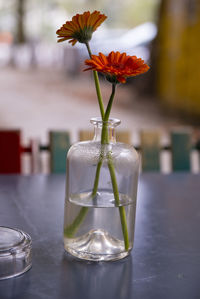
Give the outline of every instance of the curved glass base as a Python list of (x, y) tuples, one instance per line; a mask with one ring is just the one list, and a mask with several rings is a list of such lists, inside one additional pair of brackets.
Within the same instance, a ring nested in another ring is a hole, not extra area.
[(111, 261), (118, 260), (124, 258), (129, 255), (130, 250), (125, 252), (124, 247), (124, 242), (112, 237), (109, 233), (104, 230), (100, 229), (90, 230), (87, 234), (77, 238), (68, 239), (64, 239), (65, 250), (69, 253), (76, 257), (80, 259), (95, 261)]
[(17, 276), (22, 274), (30, 269), (32, 265), (31, 252), (32, 248), (32, 244), (30, 236), (26, 233), (20, 230), (0, 226), (0, 280), (9, 278)]

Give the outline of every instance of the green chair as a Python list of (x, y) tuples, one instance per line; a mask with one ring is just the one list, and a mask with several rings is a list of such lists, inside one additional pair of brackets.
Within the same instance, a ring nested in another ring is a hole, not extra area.
[(70, 137), (69, 132), (63, 131), (50, 131), (49, 134), (50, 143), (49, 147), (50, 153), (50, 169), (51, 173), (65, 173), (66, 169), (66, 156), (70, 146)]
[(171, 149), (172, 155), (172, 167), (173, 171), (190, 171), (190, 152), (192, 147), (191, 144), (191, 134), (190, 130), (184, 129), (181, 129), (183, 128), (171, 131), (171, 143), (172, 151)]
[(160, 171), (160, 133), (156, 131), (149, 131), (143, 130), (140, 132), (141, 148), (142, 166), (142, 170), (145, 171)]

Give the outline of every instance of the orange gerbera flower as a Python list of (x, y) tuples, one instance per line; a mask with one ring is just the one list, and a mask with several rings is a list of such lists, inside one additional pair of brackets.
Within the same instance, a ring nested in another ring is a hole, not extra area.
[(148, 71), (149, 67), (141, 58), (137, 58), (136, 56), (129, 56), (125, 53), (113, 52), (113, 51), (107, 56), (101, 53), (100, 52), (98, 56), (94, 55), (91, 56), (91, 59), (87, 59), (84, 63), (90, 67), (84, 70), (95, 70), (99, 72), (104, 73), (109, 81), (113, 83), (120, 83), (118, 82), (124, 83), (126, 82), (126, 78), (138, 75), (144, 73)]
[(81, 43), (85, 43), (89, 41), (92, 37), (92, 33), (96, 30), (107, 17), (103, 14), (102, 13), (101, 15), (99, 11), (93, 11), (95, 12), (91, 13), (88, 11), (81, 14), (76, 14), (72, 19), (72, 21), (67, 21), (61, 28), (57, 30), (58, 38), (61, 38), (57, 41), (60, 42), (67, 40), (74, 46), (75, 45), (77, 41)]

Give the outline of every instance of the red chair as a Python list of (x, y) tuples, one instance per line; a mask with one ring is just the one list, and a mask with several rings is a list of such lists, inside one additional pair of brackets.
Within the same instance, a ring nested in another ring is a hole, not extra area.
[(0, 173), (2, 174), (21, 173), (21, 155), (22, 151), (20, 143), (20, 130), (0, 130)]

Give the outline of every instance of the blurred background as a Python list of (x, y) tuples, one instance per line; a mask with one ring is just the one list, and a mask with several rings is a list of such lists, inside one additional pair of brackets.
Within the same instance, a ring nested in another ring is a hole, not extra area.
[[(121, 127), (131, 130), (133, 142), (137, 142), (137, 131), (146, 128), (158, 129), (165, 133), (173, 127), (180, 126), (199, 127), (200, 121), (200, 0), (124, 0), (123, 2), (107, 0), (7, 0), (0, 0), (0, 128), (19, 128), (22, 132), (22, 141), (25, 146), (31, 138), (38, 137), (43, 144), (48, 143), (48, 130), (66, 130), (70, 131), (72, 143), (78, 139), (78, 129), (90, 127), (89, 121), (91, 117), (99, 116), (99, 112), (93, 80), (90, 72), (83, 73), (84, 61), (88, 56), (84, 45), (77, 44), (73, 47), (66, 42), (57, 45), (56, 31), (64, 23), (77, 13), (81, 13), (87, 10), (99, 10), (109, 17), (94, 34), (91, 43), (91, 51), (95, 54), (101, 51), (106, 54), (113, 50), (141, 57), (152, 67), (147, 74), (128, 80), (128, 84), (118, 86), (117, 93), (111, 116), (120, 118), (122, 122)], [(110, 85), (101, 77), (102, 94), (106, 105), (110, 92)]]

